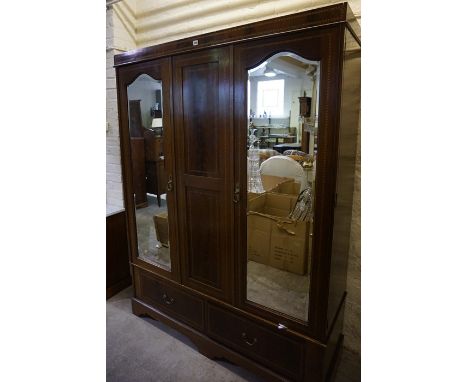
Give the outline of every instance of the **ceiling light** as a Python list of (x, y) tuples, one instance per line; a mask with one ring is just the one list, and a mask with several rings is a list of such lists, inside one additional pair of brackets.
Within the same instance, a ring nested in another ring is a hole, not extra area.
[(276, 76), (276, 73), (271, 69), (269, 69), (267, 68), (264, 73), (264, 75), (268, 77), (272, 77)]

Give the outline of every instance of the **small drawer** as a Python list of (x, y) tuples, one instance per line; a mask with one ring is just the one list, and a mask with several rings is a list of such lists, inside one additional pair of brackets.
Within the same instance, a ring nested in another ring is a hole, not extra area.
[(203, 301), (175, 287), (169, 286), (151, 275), (142, 272), (138, 272), (139, 286), (137, 293), (137, 297), (143, 301), (155, 306), (163, 312), (167, 313), (179, 321), (184, 322), (193, 327), (202, 330), (203, 326)]
[(207, 331), (208, 335), (234, 349), (252, 358), (278, 372), (288, 376), (295, 380), (300, 379), (302, 375), (303, 363), (304, 344), (301, 340), (294, 338), (287, 334), (281, 334), (247, 319), (207, 303)]

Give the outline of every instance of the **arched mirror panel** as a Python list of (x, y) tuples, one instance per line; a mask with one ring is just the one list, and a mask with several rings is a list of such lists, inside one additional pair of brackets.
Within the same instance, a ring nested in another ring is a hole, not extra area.
[(320, 62), (307, 60), (293, 53), (281, 52), (270, 57), (254, 68), (248, 70), (247, 101), (248, 122), (247, 165), (247, 300), (304, 321), (308, 321), (308, 311), (314, 207), (315, 161), (318, 148), (317, 133), (319, 126), (318, 116), (320, 69)]
[(166, 197), (167, 189), (171, 187), (171, 179), (167, 179), (165, 167), (164, 138), (162, 90), (163, 84), (161, 80), (157, 80), (146, 74), (140, 74), (127, 88), (128, 110), (133, 193), (135, 205), (135, 215), (138, 245), (138, 258), (169, 271), (171, 267), (170, 246), (169, 239), (168, 202)]

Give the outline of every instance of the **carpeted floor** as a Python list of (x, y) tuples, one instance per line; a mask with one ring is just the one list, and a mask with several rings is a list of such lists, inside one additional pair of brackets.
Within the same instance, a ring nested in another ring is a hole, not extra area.
[[(131, 299), (133, 292), (132, 288), (128, 288), (107, 301), (107, 382), (116, 382), (220, 382), (261, 381), (261, 379), (244, 369), (224, 361), (212, 361), (199, 353), (189, 339), (161, 323), (147, 318), (139, 318), (131, 313)], [(360, 381), (360, 358), (344, 350), (335, 382), (355, 382)]]

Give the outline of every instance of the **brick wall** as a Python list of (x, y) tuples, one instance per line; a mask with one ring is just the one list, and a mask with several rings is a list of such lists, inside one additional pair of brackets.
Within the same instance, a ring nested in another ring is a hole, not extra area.
[(135, 2), (121, 2), (126, 5), (120, 4), (108, 8), (106, 14), (106, 118), (107, 122), (106, 143), (106, 201), (107, 213), (111, 213), (123, 209), (123, 199), (121, 167), (118, 118), (115, 70), (113, 67), (113, 59), (114, 55), (130, 50), (135, 49), (134, 29), (131, 9)]

